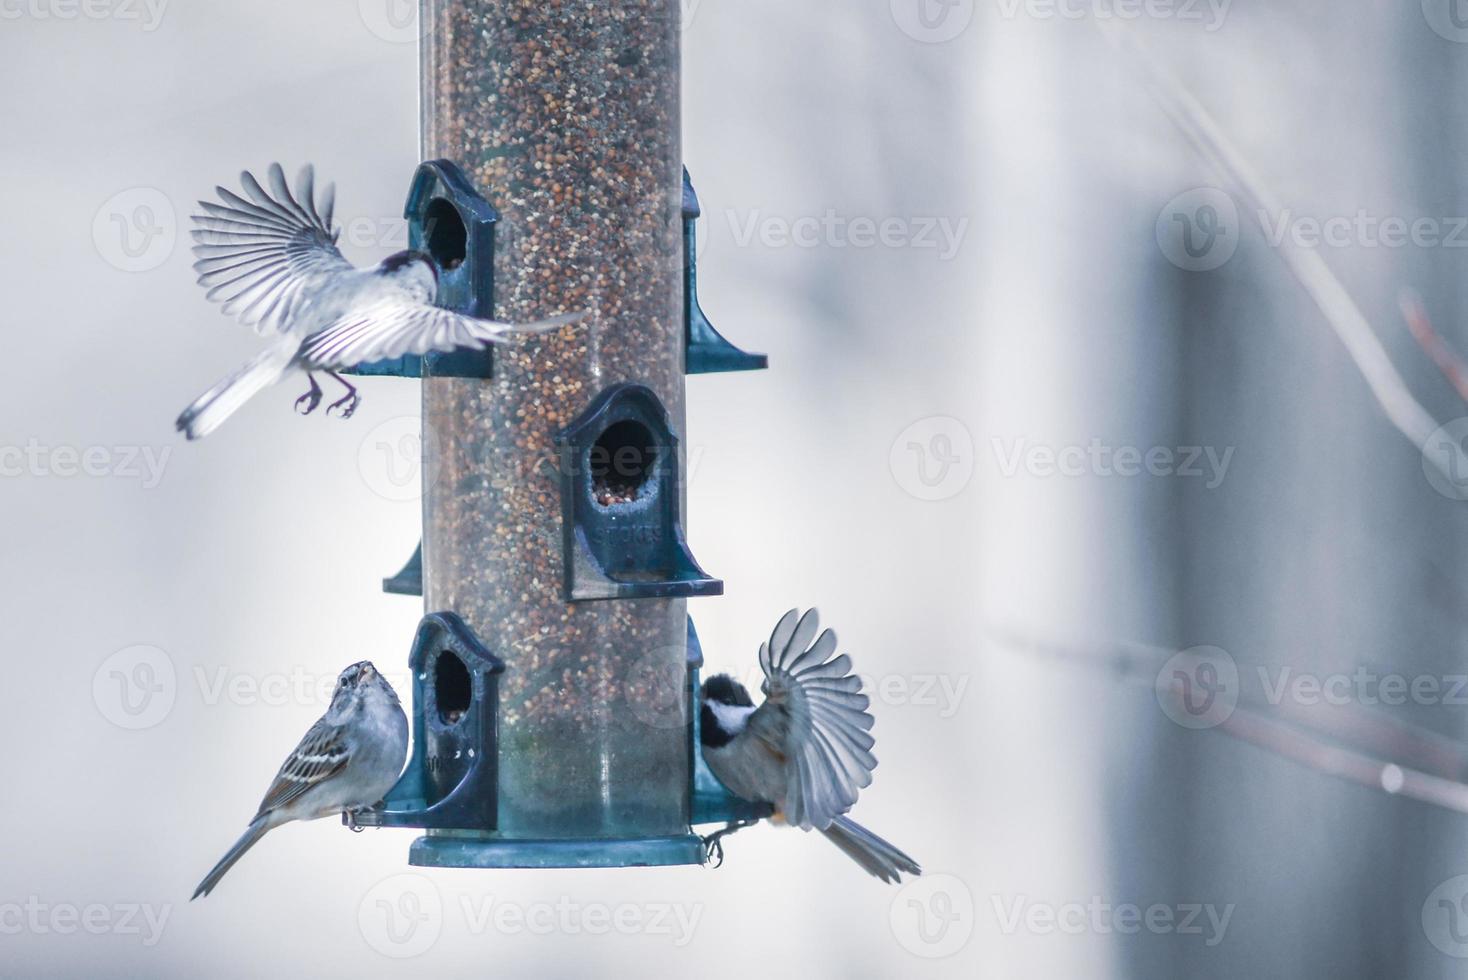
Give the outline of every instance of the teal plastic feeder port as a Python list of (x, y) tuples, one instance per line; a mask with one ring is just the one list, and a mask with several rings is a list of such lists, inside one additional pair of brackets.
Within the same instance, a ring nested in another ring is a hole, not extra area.
[[(408, 225), (410, 248), (430, 255), (438, 274), (437, 306), (484, 318), (493, 318), (495, 229), (499, 213), (479, 194), (463, 171), (450, 160), (433, 160), (421, 164), (413, 176), (404, 210)], [(372, 362), (356, 366), (346, 373), (367, 376), (422, 378), (426, 361), (437, 376), (487, 379), (493, 375), (493, 350), (462, 349)]]
[(496, 715), (498, 679), (505, 666), (477, 640), (472, 631), (453, 613), (425, 616), (417, 632), (409, 660), (412, 677), (412, 754), (404, 774), (385, 800), (385, 808), (362, 815), (358, 825), (465, 830), (493, 829), (497, 819), (497, 758)]
[(681, 523), (681, 490), (678, 441), (670, 427), (667, 414), (654, 392), (642, 385), (620, 384), (603, 391), (585, 412), (557, 437), (561, 474), (562, 526), (566, 598), (571, 601), (644, 598), (664, 596), (713, 596), (723, 594), (723, 583), (705, 573), (688, 550)]

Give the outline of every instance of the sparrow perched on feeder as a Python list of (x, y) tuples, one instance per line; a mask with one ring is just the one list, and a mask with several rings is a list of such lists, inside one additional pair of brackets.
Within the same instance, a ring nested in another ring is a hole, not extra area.
[[(871, 781), (877, 760), (871, 753), (873, 719), (848, 655), (835, 656), (837, 638), (830, 629), (819, 634), (818, 612), (813, 609), (802, 615), (792, 609), (778, 622), (769, 641), (760, 647), (764, 701), (756, 708), (745, 688), (726, 674), (706, 679), (701, 689), (700, 736), (703, 757), (712, 772), (731, 793), (747, 801), (773, 805), (772, 822), (818, 830), (869, 873), (887, 882), (900, 881), (900, 873), (921, 874), (917, 861), (844, 815)], [(721, 838), (757, 821), (735, 823), (705, 840), (710, 853), (722, 853)]]
[(207, 896), (240, 858), (271, 829), (295, 820), (307, 820), (344, 813), (351, 815), (379, 804), (402, 772), (408, 748), (408, 721), (395, 691), (369, 661), (351, 665), (340, 674), (329, 710), (314, 724), (281, 767), (245, 833), (200, 883), (192, 898)]
[(311, 388), (294, 403), (301, 414), (314, 412), (323, 396), (313, 372), (326, 372), (346, 389), (345, 396), (327, 406), (350, 418), (360, 401), (356, 388), (337, 373), (362, 363), (436, 351), (484, 347), (519, 332), (541, 332), (581, 319), (579, 313), (518, 326), (473, 318), (432, 305), (437, 291), (437, 267), (427, 254), (415, 251), (396, 252), (374, 268), (360, 269), (347, 262), (335, 245), (340, 232), (333, 225), (334, 185), (328, 185), (317, 204), (312, 166), (302, 168), (293, 194), (278, 163), (267, 170), (268, 192), (248, 170), (240, 176), (247, 198), (221, 187), (215, 188), (222, 203), (199, 201), (204, 213), (193, 215), (195, 268), (210, 300), (222, 302), (222, 310), (276, 340), (263, 352), (200, 396), (179, 416), (175, 426), (193, 440), (209, 434), (253, 396), (293, 371), (305, 371)]

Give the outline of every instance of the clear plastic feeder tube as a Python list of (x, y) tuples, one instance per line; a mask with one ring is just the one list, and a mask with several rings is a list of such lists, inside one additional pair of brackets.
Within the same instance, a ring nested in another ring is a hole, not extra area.
[[(423, 0), (423, 157), (453, 159), (500, 214), (495, 243), (495, 316), (520, 323), (564, 311), (589, 311), (582, 323), (496, 347), (492, 380), (424, 377), (426, 610), (457, 612), (507, 667), (499, 683), (499, 839), (649, 838), (688, 834), (689, 758), (687, 700), (666, 697), (667, 682), (685, 671), (686, 609), (680, 598), (568, 602), (563, 581), (562, 504), (555, 438), (607, 387), (623, 381), (644, 384), (662, 400), (676, 434), (684, 429), (680, 105), (679, 0)], [(612, 487), (616, 494), (636, 493), (624, 480)]]

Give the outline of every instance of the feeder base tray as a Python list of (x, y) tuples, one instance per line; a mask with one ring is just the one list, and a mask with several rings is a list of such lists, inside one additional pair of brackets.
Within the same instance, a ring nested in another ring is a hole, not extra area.
[(495, 869), (601, 868), (700, 865), (704, 862), (703, 843), (697, 835), (690, 834), (673, 837), (593, 840), (527, 840), (480, 836), (436, 835), (419, 838), (410, 848), (409, 865), (421, 867)]

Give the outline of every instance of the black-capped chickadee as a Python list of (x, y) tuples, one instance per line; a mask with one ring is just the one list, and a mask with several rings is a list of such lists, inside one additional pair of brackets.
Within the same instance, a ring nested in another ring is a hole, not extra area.
[(207, 896), (240, 858), (271, 829), (295, 820), (309, 820), (344, 813), (349, 815), (379, 804), (401, 773), (408, 751), (408, 721), (394, 689), (369, 661), (351, 665), (340, 674), (329, 710), (315, 723), (283, 764), (244, 834), (200, 883), (192, 898)]
[[(802, 615), (792, 609), (778, 622), (769, 641), (759, 648), (765, 701), (756, 708), (745, 688), (727, 674), (711, 677), (702, 684), (700, 716), (701, 752), (710, 770), (731, 793), (747, 801), (772, 804), (772, 822), (818, 830), (869, 873), (887, 882), (900, 881), (900, 873), (921, 874), (917, 861), (844, 815), (858, 800), (859, 791), (870, 784), (877, 760), (871, 753), (873, 719), (848, 655), (835, 656), (838, 640), (830, 629), (820, 634), (816, 609)], [(720, 849), (719, 838), (745, 824), (736, 824), (707, 839), (711, 850)]]
[(437, 269), (429, 255), (414, 251), (396, 252), (371, 269), (360, 269), (347, 262), (335, 245), (340, 232), (333, 225), (334, 185), (327, 185), (318, 206), (312, 166), (302, 168), (293, 194), (278, 163), (268, 169), (269, 193), (248, 170), (240, 178), (249, 199), (217, 186), (220, 203), (199, 201), (204, 213), (193, 215), (195, 267), (210, 299), (261, 334), (279, 338), (270, 347), (194, 401), (178, 418), (175, 426), (193, 440), (209, 434), (253, 396), (294, 370), (306, 371), (311, 389), (295, 401), (298, 413), (309, 414), (319, 405), (323, 393), (312, 372), (325, 371), (346, 389), (345, 396), (327, 407), (350, 418), (360, 400), (355, 388), (337, 373), (362, 363), (464, 347), (481, 349), (514, 333), (544, 331), (582, 319), (580, 313), (518, 326), (472, 318), (432, 305), (437, 292)]

